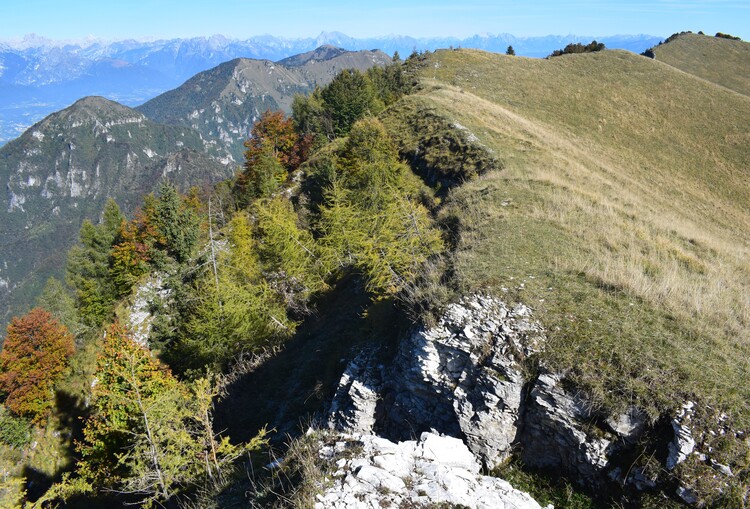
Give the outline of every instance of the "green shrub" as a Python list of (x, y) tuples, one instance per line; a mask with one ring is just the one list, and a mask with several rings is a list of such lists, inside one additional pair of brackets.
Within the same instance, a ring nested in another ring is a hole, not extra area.
[(579, 43), (572, 43), (567, 45), (564, 49), (558, 50), (553, 51), (548, 57), (553, 57), (560, 56), (566, 54), (583, 53), (596, 52), (601, 51), (605, 49), (604, 43), (600, 43), (594, 40), (592, 42), (586, 45)]
[(25, 446), (29, 443), (31, 435), (30, 431), (31, 427), (30, 421), (22, 417), (13, 416), (4, 406), (0, 406), (0, 442), (15, 448), (21, 448)]
[(717, 32), (715, 35), (716, 38), (721, 38), (733, 40), (741, 40), (741, 38), (733, 35), (727, 34), (721, 32)]

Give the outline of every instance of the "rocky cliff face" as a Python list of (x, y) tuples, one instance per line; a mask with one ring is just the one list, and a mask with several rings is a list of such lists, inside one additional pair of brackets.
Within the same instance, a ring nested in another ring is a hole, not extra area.
[(542, 329), (530, 319), (529, 310), (522, 305), (510, 310), (499, 300), (478, 296), (449, 307), (436, 327), (418, 330), (402, 342), (397, 356), (391, 366), (374, 369), (368, 360), (373, 354), (363, 353), (348, 367), (331, 410), (330, 425), (336, 429), (378, 432), (392, 439), (403, 440), (429, 430), (445, 434), (464, 437), (470, 448), (490, 469), (507, 458), (518, 433), (525, 382), (521, 361), (543, 346)]
[[(563, 473), (584, 487), (597, 490), (609, 489), (623, 492), (660, 489), (687, 502), (696, 502), (688, 481), (675, 474), (677, 466), (691, 457), (711, 461), (705, 451), (699, 451), (691, 431), (690, 424), (694, 403), (686, 404), (676, 416), (666, 416), (652, 423), (639, 408), (632, 407), (613, 415), (602, 413), (581, 393), (566, 386), (563, 374), (550, 372), (542, 364), (533, 374), (526, 369), (530, 357), (544, 348), (545, 332), (532, 318), (529, 309), (521, 305), (511, 309), (494, 297), (472, 296), (448, 307), (436, 326), (417, 330), (402, 342), (394, 360), (386, 364), (379, 363), (376, 351), (364, 351), (348, 365), (331, 406), (327, 424), (333, 429), (374, 434), (393, 440), (406, 440), (427, 431), (460, 438), (486, 469), (496, 468), (512, 454), (519, 456), (526, 465)], [(638, 461), (646, 451), (659, 466)], [(725, 466), (713, 467), (718, 476), (732, 475)]]

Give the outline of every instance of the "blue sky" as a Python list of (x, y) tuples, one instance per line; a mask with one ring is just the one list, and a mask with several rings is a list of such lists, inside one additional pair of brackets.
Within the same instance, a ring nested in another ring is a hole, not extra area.
[(701, 30), (709, 34), (722, 31), (750, 40), (750, 0), (573, 0), (568, 2), (559, 0), (432, 1), (378, 0), (368, 2), (287, 0), (282, 2), (246, 0), (0, 0), (0, 39), (18, 38), (30, 33), (55, 39), (76, 39), (91, 36), (104, 39), (185, 37), (218, 34), (239, 38), (265, 34), (289, 37), (315, 36), (322, 31), (339, 31), (355, 37), (395, 34), (416, 36), (451, 36), (464, 37), (480, 33), (510, 33), (518, 36), (555, 34), (604, 35), (646, 33), (665, 37), (676, 31)]

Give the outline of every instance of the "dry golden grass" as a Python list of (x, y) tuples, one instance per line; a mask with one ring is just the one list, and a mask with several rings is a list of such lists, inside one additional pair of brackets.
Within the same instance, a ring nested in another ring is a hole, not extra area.
[(656, 59), (683, 71), (728, 88), (746, 96), (750, 96), (750, 43), (742, 41), (732, 40), (697, 34), (683, 34), (667, 44), (663, 44), (654, 48)]
[(423, 72), (421, 94), (407, 98), (466, 128), (503, 163), (504, 170), (490, 173), (455, 190), (443, 214), (458, 217), (463, 229), (456, 256), (456, 271), (466, 288), (488, 287), (530, 304), (551, 332), (546, 360), (569, 375), (605, 406), (620, 406), (634, 402), (648, 409), (654, 417), (690, 398), (733, 411), (736, 420), (749, 426), (750, 328), (750, 157), (750, 99), (656, 61), (618, 50), (538, 61), (464, 50), (437, 52)]

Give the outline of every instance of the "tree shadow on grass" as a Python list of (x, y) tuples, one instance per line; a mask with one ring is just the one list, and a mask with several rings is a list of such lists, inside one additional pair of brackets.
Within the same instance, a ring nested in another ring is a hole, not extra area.
[(53, 426), (52, 433), (48, 429), (40, 440), (45, 443), (36, 446), (42, 448), (39, 459), (23, 467), (23, 473), (26, 483), (27, 499), (31, 502), (36, 502), (56, 482), (60, 481), (64, 473), (74, 470), (78, 458), (75, 449), (75, 443), (83, 438), (83, 430), (84, 420), (89, 414), (84, 401), (79, 397), (64, 391), (57, 390), (55, 394), (55, 404), (52, 415), (48, 422), (48, 426)]

